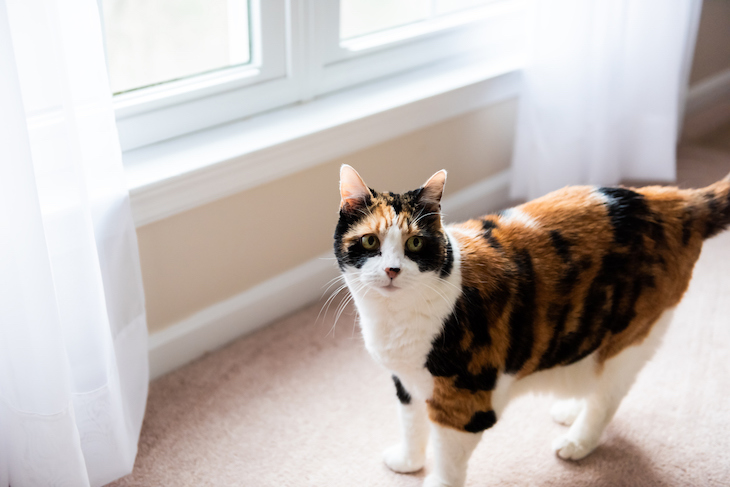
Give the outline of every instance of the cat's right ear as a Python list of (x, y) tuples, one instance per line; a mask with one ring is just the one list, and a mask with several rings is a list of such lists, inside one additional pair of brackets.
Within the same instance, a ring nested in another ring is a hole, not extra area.
[(347, 164), (342, 164), (340, 172), (340, 188), (341, 198), (340, 209), (344, 211), (353, 211), (366, 205), (371, 193), (369, 189), (356, 170)]

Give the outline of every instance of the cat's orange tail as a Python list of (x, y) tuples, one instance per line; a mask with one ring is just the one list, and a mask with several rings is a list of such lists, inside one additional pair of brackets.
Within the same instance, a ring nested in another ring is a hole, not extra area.
[(723, 179), (699, 191), (700, 203), (703, 209), (705, 224), (704, 237), (709, 238), (716, 235), (726, 229), (730, 226), (730, 174)]

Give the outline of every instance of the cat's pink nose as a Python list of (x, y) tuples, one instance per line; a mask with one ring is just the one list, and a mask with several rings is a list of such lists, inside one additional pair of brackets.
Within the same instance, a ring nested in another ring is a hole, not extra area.
[(400, 272), (400, 268), (394, 268), (390, 267), (385, 269), (386, 274), (387, 274), (390, 279), (394, 279), (398, 274)]

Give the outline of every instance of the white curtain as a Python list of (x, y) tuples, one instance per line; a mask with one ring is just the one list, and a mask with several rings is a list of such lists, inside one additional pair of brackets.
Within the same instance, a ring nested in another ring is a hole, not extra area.
[(534, 0), (531, 10), (533, 14), (530, 30), (532, 46), (525, 72), (519, 111), (513, 163), (512, 197), (530, 199), (570, 184), (617, 184), (623, 179), (659, 181), (673, 181), (676, 175), (675, 150), (702, 0)]
[(104, 57), (100, 20), (95, 0), (0, 0), (0, 487), (102, 485), (132, 471), (146, 399), (148, 378), (145, 313), (136, 238), (125, 185)]

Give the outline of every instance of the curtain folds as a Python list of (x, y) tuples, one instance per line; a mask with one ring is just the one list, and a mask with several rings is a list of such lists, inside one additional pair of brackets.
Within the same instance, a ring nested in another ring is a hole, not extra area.
[(531, 11), (534, 15), (531, 25), (532, 47), (524, 77), (513, 158), (512, 197), (529, 200), (570, 184), (618, 184), (622, 179), (674, 181), (676, 176), (676, 143), (702, 0), (534, 0)]
[(132, 471), (146, 399), (148, 378), (146, 318), (137, 244), (124, 178), (104, 55), (99, 14), (95, 0), (0, 0), (0, 239), (0, 487), (102, 485)]

